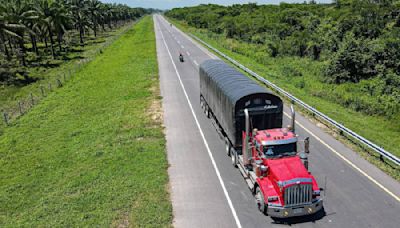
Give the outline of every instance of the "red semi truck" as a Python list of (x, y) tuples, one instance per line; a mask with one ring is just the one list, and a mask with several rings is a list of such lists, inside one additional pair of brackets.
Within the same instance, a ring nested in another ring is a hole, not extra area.
[(200, 78), (200, 104), (207, 116), (212, 119), (225, 139), (226, 152), (231, 158), (233, 166), (238, 167), (249, 187), (255, 196), (258, 210), (275, 218), (286, 218), (313, 214), (322, 209), (324, 203), (320, 197), (320, 189), (314, 177), (308, 170), (308, 149), (309, 141), (307, 137), (304, 141), (304, 151), (298, 152), (298, 137), (295, 133), (295, 114), (292, 106), (292, 125), (287, 128), (282, 128), (283, 106), (282, 100), (227, 64), (220, 60), (206, 60), (200, 66), (199, 74)]

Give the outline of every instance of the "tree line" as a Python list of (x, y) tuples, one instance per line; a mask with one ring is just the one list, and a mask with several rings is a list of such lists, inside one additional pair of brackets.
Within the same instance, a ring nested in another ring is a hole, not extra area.
[[(18, 61), (20, 66), (27, 66), (27, 56), (34, 55), (32, 62), (39, 61), (42, 56), (50, 56), (55, 59), (64, 52), (68, 52), (69, 47), (68, 42), (73, 35), (79, 36), (79, 45), (84, 46), (86, 37), (92, 33), (96, 37), (100, 31), (110, 30), (121, 25), (127, 21), (136, 19), (149, 12), (149, 10), (138, 8), (131, 8), (125, 5), (119, 4), (104, 4), (97, 0), (0, 0), (0, 59), (3, 66), (13, 64), (13, 60)], [(0, 82), (10, 80), (11, 75), (3, 71), (0, 75)]]
[[(257, 47), (253, 53), (247, 53), (257, 61), (261, 58), (256, 57), (265, 55), (269, 58), (289, 57), (306, 58), (323, 64), (320, 74), (320, 80), (324, 83), (338, 84), (347, 83), (357, 84), (364, 80), (369, 80), (365, 92), (384, 100), (380, 102), (400, 102), (400, 0), (336, 0), (329, 4), (318, 4), (314, 2), (298, 4), (260, 5), (253, 3), (241, 5), (223, 6), (210, 4), (193, 7), (178, 8), (168, 11), (165, 15), (185, 22), (192, 27), (206, 30), (224, 37), (228, 40), (232, 39)], [(375, 110), (369, 114), (394, 114), (398, 111)]]

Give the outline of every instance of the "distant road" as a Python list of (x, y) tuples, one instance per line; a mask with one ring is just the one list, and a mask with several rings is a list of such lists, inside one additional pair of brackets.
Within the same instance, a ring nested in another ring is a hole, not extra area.
[[(174, 227), (283, 227), (284, 225), (275, 223), (270, 217), (262, 215), (255, 205), (255, 201), (240, 172), (231, 165), (230, 160), (225, 153), (224, 141), (220, 137), (209, 119), (206, 118), (199, 105), (199, 92), (198, 65), (205, 59), (218, 58), (169, 24), (161, 15), (155, 15), (154, 19), (155, 23), (161, 92), (163, 98), (164, 120), (166, 131), (172, 203), (174, 211)], [(354, 152), (299, 114), (297, 114), (297, 132), (301, 138), (310, 137), (310, 169), (321, 187), (326, 187), (326, 195), (324, 201), (326, 215), (300, 219), (290, 220), (293, 227), (371, 227), (398, 228), (400, 223), (400, 184), (360, 157)], [(179, 52), (185, 56), (185, 62), (181, 63), (178, 58)], [(284, 117), (284, 124), (289, 125), (288, 116)], [(289, 113), (288, 107), (284, 112)]]

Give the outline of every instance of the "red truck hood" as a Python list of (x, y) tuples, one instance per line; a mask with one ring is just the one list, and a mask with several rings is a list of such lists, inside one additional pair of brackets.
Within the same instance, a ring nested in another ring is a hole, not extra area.
[(276, 181), (281, 181), (283, 182), (297, 178), (310, 178), (312, 177), (308, 172), (306, 169), (298, 156), (283, 158), (275, 159), (270, 159), (266, 161), (271, 173), (276, 179)]

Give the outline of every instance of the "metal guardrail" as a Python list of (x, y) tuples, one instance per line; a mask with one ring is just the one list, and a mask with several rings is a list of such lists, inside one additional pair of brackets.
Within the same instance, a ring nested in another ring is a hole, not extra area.
[(361, 136), (339, 123), (297, 98), (286, 91), (277, 86), (268, 80), (260, 76), (254, 72), (230, 57), (226, 55), (217, 49), (213, 47), (193, 34), (190, 34), (193, 38), (200, 42), (232, 63), (258, 80), (270, 87), (277, 92), (283, 95), (288, 98), (293, 102), (296, 103), (309, 112), (315, 116), (328, 123), (336, 128), (341, 132), (346, 134), (357, 140), (358, 142), (380, 154), (382, 159), (382, 156), (388, 159), (397, 165), (400, 165), (400, 159), (386, 150)]

